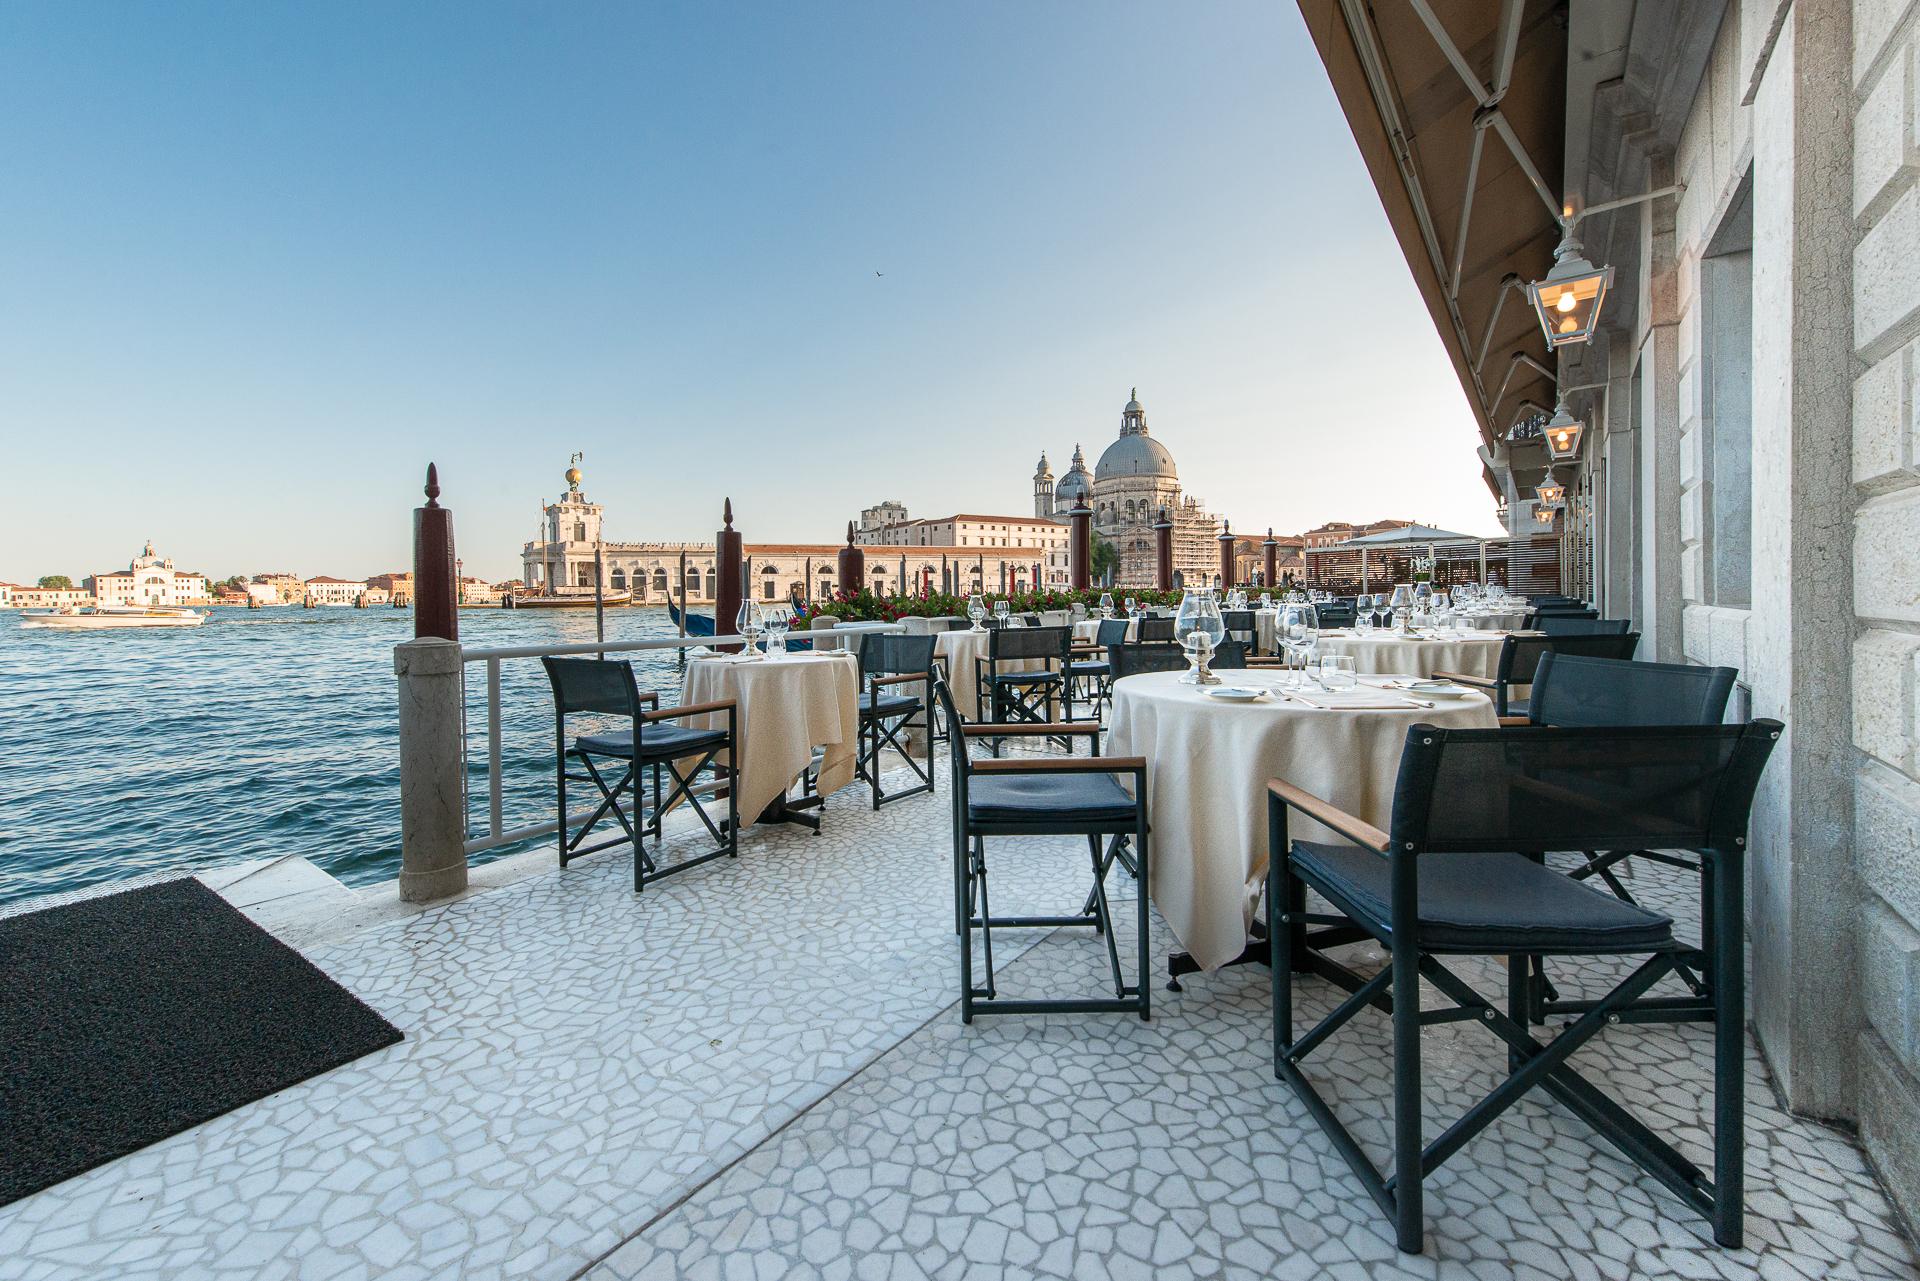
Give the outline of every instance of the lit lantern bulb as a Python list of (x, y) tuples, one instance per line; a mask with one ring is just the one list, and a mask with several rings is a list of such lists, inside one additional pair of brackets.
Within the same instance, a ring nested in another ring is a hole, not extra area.
[(1573, 333), (1577, 328), (1577, 323), (1572, 317), (1566, 317), (1560, 323), (1557, 330), (1561, 333)]
[(1565, 313), (1573, 311), (1577, 304), (1573, 290), (1568, 289), (1561, 292), (1555, 305), (1558, 311)]

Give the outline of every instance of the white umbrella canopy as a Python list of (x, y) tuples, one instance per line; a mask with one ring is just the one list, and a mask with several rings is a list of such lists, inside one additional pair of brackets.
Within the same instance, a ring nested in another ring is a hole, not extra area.
[(1326, 549), (1347, 548), (1365, 548), (1428, 544), (1446, 542), (1468, 542), (1481, 541), (1474, 536), (1418, 524), (1350, 539)]

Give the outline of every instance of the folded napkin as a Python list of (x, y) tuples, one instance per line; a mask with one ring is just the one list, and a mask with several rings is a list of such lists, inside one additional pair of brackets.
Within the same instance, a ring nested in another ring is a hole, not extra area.
[(1317, 689), (1306, 691), (1287, 691), (1294, 697), (1309, 704), (1332, 710), (1404, 710), (1416, 705), (1410, 698), (1388, 690), (1362, 688), (1337, 692)]

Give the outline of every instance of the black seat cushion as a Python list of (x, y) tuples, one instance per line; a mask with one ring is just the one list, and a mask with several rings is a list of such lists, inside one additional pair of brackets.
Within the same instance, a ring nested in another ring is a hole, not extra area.
[(1069, 823), (1104, 822), (1131, 822), (1135, 816), (1134, 799), (1111, 774), (1069, 774), (1005, 774), (977, 775), (969, 780), (968, 814), (973, 820), (1035, 822), (1056, 816)]
[(1094, 676), (1110, 674), (1112, 668), (1110, 662), (1095, 660), (1073, 662), (1070, 666), (1070, 673), (1077, 676)]
[[(1429, 950), (1483, 954), (1617, 952), (1657, 950), (1672, 945), (1672, 919), (1591, 888), (1515, 853), (1449, 853), (1421, 855), (1417, 863), (1421, 945)], [(1354, 916), (1356, 922), (1379, 934), (1390, 933), (1389, 858), (1354, 846), (1294, 842), (1292, 860), (1301, 877)]]
[[(724, 730), (700, 730), (664, 723), (646, 726), (642, 733), (639, 760), (668, 760), (726, 747), (727, 734)], [(603, 734), (582, 736), (576, 739), (576, 749), (587, 754), (626, 757), (634, 756), (631, 731), (622, 731)]]
[(909, 714), (918, 711), (922, 705), (919, 699), (902, 695), (882, 693), (876, 697), (870, 690), (859, 694), (859, 708), (862, 714), (886, 717)]

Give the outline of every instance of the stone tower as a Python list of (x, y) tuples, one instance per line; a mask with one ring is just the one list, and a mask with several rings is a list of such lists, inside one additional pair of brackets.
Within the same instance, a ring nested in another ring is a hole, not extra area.
[(1039, 519), (1053, 519), (1055, 515), (1054, 502), (1054, 477), (1044, 451), (1039, 460), (1033, 482), (1034, 490), (1034, 516)]

